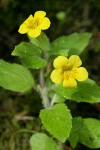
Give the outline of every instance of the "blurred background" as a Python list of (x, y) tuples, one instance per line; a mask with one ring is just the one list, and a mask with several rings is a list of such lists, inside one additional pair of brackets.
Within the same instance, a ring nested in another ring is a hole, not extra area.
[[(0, 59), (3, 59), (9, 62), (14, 62), (19, 63), (18, 59), (11, 56), (11, 52), (13, 51), (14, 47), (22, 41), (28, 41), (27, 35), (22, 35), (18, 33), (18, 29), (20, 25), (30, 14), (34, 14), (35, 11), (42, 10), (46, 12), (48, 17), (51, 21), (51, 27), (47, 30), (45, 32), (50, 39), (51, 42), (58, 37), (62, 35), (68, 35), (75, 32), (81, 33), (82, 32), (89, 32), (93, 34), (92, 38), (88, 46), (81, 56), (82, 60), (83, 60), (83, 64), (87, 69), (89, 73), (89, 77), (94, 80), (95, 80), (98, 85), (100, 85), (100, 0), (75, 0), (77, 1), (71, 0), (0, 0)], [(27, 132), (34, 128), (34, 130), (39, 130), (40, 121), (38, 117), (38, 114), (41, 108), (42, 108), (41, 101), (38, 95), (35, 91), (31, 91), (27, 93), (23, 94), (8, 91), (0, 88), (0, 150), (30, 150), (29, 139), (32, 134), (33, 133)], [(81, 104), (73, 104), (73, 109), (75, 113), (79, 116), (100, 118), (100, 108), (99, 104), (93, 105), (83, 103)], [(89, 150), (89, 149), (80, 144), (76, 148), (76, 150), (84, 149)], [(65, 150), (72, 150), (68, 142), (65, 146)], [(24, 133), (24, 129), (28, 131)]]

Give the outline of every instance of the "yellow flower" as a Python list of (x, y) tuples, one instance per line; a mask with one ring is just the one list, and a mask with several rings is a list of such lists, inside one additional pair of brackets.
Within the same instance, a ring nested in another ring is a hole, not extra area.
[(44, 16), (46, 16), (46, 12), (42, 11), (37, 11), (36, 13), (35, 11), (34, 18), (31, 14), (20, 26), (18, 32), (22, 34), (28, 33), (29, 36), (34, 38), (38, 37), (41, 33), (41, 30), (45, 30), (49, 28), (50, 26), (50, 20), (46, 17)]
[(77, 84), (76, 80), (81, 81), (83, 81), (87, 79), (88, 78), (88, 74), (87, 70), (83, 67), (79, 67), (82, 65), (82, 62), (79, 56), (77, 55), (71, 55), (69, 59), (64, 56), (59, 56), (54, 60), (53, 64), (55, 69), (52, 72), (50, 77), (52, 81), (53, 82), (57, 84), (63, 83), (63, 86), (66, 87), (76, 87), (77, 85)]

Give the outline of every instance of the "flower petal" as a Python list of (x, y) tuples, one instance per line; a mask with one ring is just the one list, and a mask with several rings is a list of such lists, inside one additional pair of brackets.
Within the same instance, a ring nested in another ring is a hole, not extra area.
[(37, 18), (43, 19), (46, 15), (46, 12), (42, 11), (36, 11), (34, 15), (35, 20)]
[(76, 87), (77, 85), (77, 83), (75, 79), (73, 78), (69, 78), (67, 81), (66, 78), (63, 82), (63, 86), (69, 88)]
[(55, 68), (59, 68), (66, 69), (68, 60), (65, 56), (59, 56), (54, 60), (53, 64)]
[(34, 18), (33, 15), (31, 15), (22, 23), (28, 24), (33, 21)]
[(83, 67), (78, 67), (80, 68), (76, 68), (75, 71), (75, 76), (74, 74), (75, 79), (77, 79), (79, 81), (83, 81), (87, 79), (88, 78), (88, 74), (87, 70)]
[(19, 33), (24, 34), (28, 32), (29, 30), (28, 25), (29, 27), (30, 22), (34, 21), (33, 20), (33, 16), (31, 14), (20, 26), (18, 31)]
[(77, 55), (73, 55), (71, 56), (70, 56), (68, 64), (69, 67), (77, 67), (81, 66), (82, 62), (79, 56)]
[(20, 25), (18, 32), (22, 34), (23, 34), (27, 33), (29, 29), (27, 28), (26, 24), (22, 23), (24, 24)]
[(60, 84), (62, 81), (63, 77), (63, 73), (60, 73), (62, 72), (58, 69), (54, 69), (51, 74), (50, 77), (52, 81), (53, 82), (57, 84)]
[(30, 29), (28, 33), (29, 36), (34, 38), (38, 37), (41, 33), (41, 32), (40, 28), (35, 28), (37, 29)]
[(50, 26), (50, 21), (46, 16), (41, 22), (39, 26), (42, 30), (48, 29)]

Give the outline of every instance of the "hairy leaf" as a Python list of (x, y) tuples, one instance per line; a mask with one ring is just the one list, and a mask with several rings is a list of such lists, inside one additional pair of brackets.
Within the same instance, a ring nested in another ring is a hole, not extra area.
[(54, 141), (49, 137), (45, 134), (43, 133), (37, 133), (33, 135), (32, 136), (30, 139), (30, 143), (32, 150), (58, 150), (58, 146), (56, 142)]
[(66, 140), (69, 136), (71, 130), (72, 124), (72, 118), (69, 110), (65, 104), (57, 104), (52, 107), (54, 108), (49, 109), (45, 109), (41, 110), (40, 115), (41, 120), (44, 126), (54, 137), (58, 138), (61, 142), (65, 142)]
[(83, 125), (79, 132), (79, 142), (85, 145), (90, 148), (100, 148), (100, 121), (96, 119), (90, 118), (86, 118), (88, 119), (83, 119)]
[(82, 52), (86, 47), (87, 46), (92, 35), (91, 33), (74, 33), (68, 36), (62, 36), (58, 38), (54, 41), (52, 43), (52, 49), (55, 49), (53, 50), (58, 49), (59, 51), (59, 49), (61, 50), (66, 49), (69, 55), (76, 54), (78, 55), (82, 53)]
[(18, 64), (14, 64), (8, 63), (2, 60), (0, 60), (0, 86), (4, 87), (3, 88), (18, 92), (24, 92), (30, 89), (34, 85), (34, 81), (32, 76), (28, 69), (24, 67), (23, 66)]
[(83, 82), (79, 82), (77, 86), (78, 87), (72, 88), (65, 88), (61, 85), (57, 84), (53, 86), (53, 88), (54, 90), (65, 98), (68, 99), (78, 102), (90, 102), (88, 103), (100, 102), (100, 88), (93, 80), (89, 79)]

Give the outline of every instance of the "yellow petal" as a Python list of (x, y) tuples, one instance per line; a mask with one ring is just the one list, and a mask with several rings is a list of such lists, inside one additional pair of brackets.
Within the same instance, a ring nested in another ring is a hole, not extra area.
[(34, 38), (38, 37), (41, 33), (41, 30), (38, 28), (34, 29), (30, 29), (28, 33), (29, 36)]
[(28, 32), (29, 30), (29, 28), (28, 27), (33, 20), (33, 16), (31, 14), (20, 26), (18, 32), (22, 34), (24, 34)]
[(63, 79), (63, 75), (59, 69), (54, 69), (51, 74), (50, 77), (52, 81), (53, 82), (57, 84), (60, 84), (61, 83)]
[(30, 15), (24, 22), (25, 23), (29, 23), (27, 22), (33, 21), (34, 18), (33, 15)]
[(73, 78), (69, 78), (67, 81), (66, 78), (63, 82), (63, 86), (68, 88), (72, 88), (77, 86), (77, 83), (75, 79)]
[(36, 11), (34, 15), (35, 20), (37, 18), (43, 19), (46, 15), (46, 12), (42, 11)]
[(87, 79), (88, 78), (88, 74), (87, 70), (83, 67), (78, 67), (80, 68), (76, 68), (75, 71), (75, 76), (74, 74), (75, 79), (77, 79), (79, 81), (83, 81)]
[(65, 56), (59, 56), (54, 60), (53, 64), (55, 68), (59, 68), (66, 69), (68, 60)]
[(21, 24), (23, 25), (20, 25), (18, 32), (22, 34), (23, 34), (27, 33), (29, 29), (27, 27), (25, 24)]
[(79, 56), (77, 55), (73, 55), (71, 56), (70, 56), (68, 64), (69, 67), (77, 67), (81, 66), (82, 62)]
[(48, 29), (50, 26), (50, 21), (46, 16), (41, 22), (39, 26), (42, 30)]

